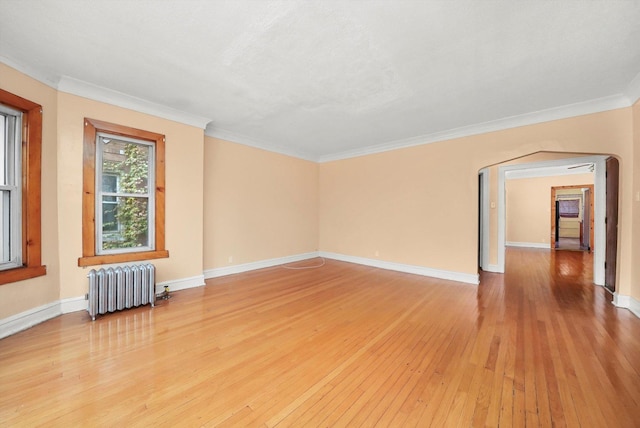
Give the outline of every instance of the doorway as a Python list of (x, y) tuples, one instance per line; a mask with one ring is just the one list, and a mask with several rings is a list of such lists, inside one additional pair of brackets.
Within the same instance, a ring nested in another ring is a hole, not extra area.
[[(593, 264), (594, 284), (605, 286), (605, 248), (613, 250), (613, 246), (607, 243), (605, 227), (605, 208), (608, 204), (606, 198), (605, 161), (611, 156), (605, 155), (579, 155), (571, 158), (537, 161), (514, 164), (497, 165), (497, 193), (495, 193), (497, 213), (496, 218), (497, 228), (497, 263), (486, 265), (492, 272), (505, 273), (506, 221), (505, 185), (506, 180), (528, 170), (537, 170), (540, 176), (549, 175), (558, 175), (558, 169), (573, 169), (586, 164), (594, 164), (594, 193), (592, 197), (594, 205), (594, 238), (590, 244), (593, 256)], [(614, 277), (615, 269), (610, 261), (607, 265), (607, 271)], [(483, 234), (486, 241), (489, 236), (496, 236), (489, 232)], [(612, 237), (616, 235), (612, 230), (608, 236)], [(608, 174), (617, 178), (617, 173)], [(613, 229), (613, 225), (608, 224), (609, 228)]]
[(594, 246), (594, 206), (593, 201), (594, 187), (591, 183), (584, 185), (558, 186), (551, 187), (551, 248), (555, 250), (591, 251)]

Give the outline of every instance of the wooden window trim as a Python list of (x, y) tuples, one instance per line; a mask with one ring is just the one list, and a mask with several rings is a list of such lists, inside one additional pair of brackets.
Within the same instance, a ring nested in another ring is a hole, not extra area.
[[(165, 139), (164, 135), (102, 121), (93, 119), (84, 118), (84, 127), (83, 168), (82, 237), (83, 255), (78, 260), (78, 266), (84, 266), (139, 261), (169, 257), (169, 253), (165, 248)], [(155, 159), (155, 250), (103, 255), (96, 255), (95, 222), (95, 194), (96, 136), (98, 132), (102, 132), (145, 140), (154, 143), (156, 148)]]
[(0, 90), (0, 103), (23, 112), (22, 149), (22, 257), (23, 266), (0, 271), (0, 285), (46, 275), (46, 266), (41, 266), (41, 161), (42, 139), (42, 107), (38, 104), (1, 89)]

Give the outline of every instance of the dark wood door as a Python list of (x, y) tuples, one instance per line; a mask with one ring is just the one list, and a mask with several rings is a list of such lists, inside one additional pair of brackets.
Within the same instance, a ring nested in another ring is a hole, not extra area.
[(555, 223), (556, 228), (553, 240), (553, 248), (558, 248), (558, 242), (560, 239), (560, 201), (555, 201), (556, 207), (555, 217), (556, 219)]
[(619, 174), (619, 164), (617, 159), (611, 157), (606, 160), (606, 215), (605, 219), (606, 227), (606, 243), (605, 266), (605, 287), (612, 292), (615, 292), (616, 280), (617, 250), (618, 220), (618, 196)]
[(583, 207), (582, 236), (582, 240), (581, 245), (583, 249), (590, 251), (592, 244), (590, 239), (591, 221), (591, 211), (592, 207), (591, 198), (591, 192), (589, 188), (585, 188), (583, 194)]

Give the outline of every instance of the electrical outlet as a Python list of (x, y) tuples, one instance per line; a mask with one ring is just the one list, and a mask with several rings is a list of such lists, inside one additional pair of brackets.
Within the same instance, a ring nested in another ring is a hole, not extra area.
[(378, 257), (379, 255), (379, 251), (376, 250), (375, 252), (375, 256)]
[(229, 264), (233, 263), (233, 256), (229, 256), (228, 258), (228, 262)]

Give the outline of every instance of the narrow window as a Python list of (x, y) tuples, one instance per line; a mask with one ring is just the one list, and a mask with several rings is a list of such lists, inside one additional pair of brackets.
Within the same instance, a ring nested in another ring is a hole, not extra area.
[(0, 104), (0, 214), (2, 218), (0, 228), (0, 270), (9, 269), (22, 266), (22, 232), (21, 203), (22, 199), (21, 190), (21, 149), (22, 112)]
[(42, 107), (36, 103), (0, 89), (0, 284), (10, 283), (47, 274), (46, 268), (41, 265), (41, 165), (42, 129)]
[(164, 146), (165, 140), (163, 135), (91, 119), (85, 119), (83, 198), (83, 256), (79, 260), (80, 266), (151, 259), (169, 256), (164, 247)]

